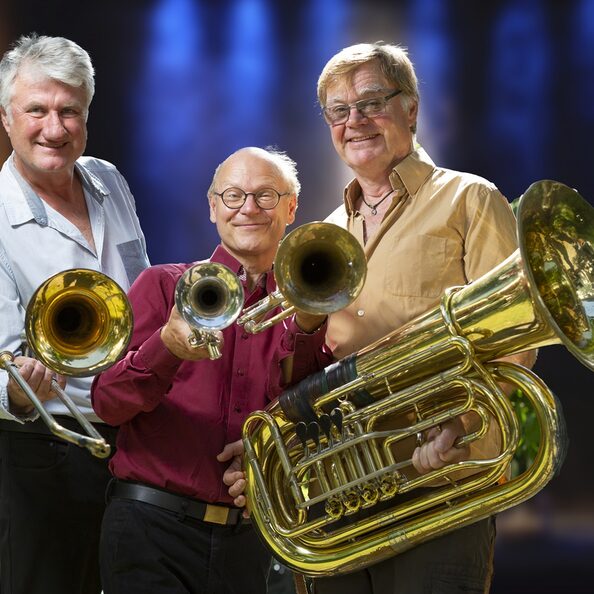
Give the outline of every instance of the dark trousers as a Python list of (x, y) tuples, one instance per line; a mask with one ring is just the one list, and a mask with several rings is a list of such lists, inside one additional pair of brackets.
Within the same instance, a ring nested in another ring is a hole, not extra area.
[[(98, 563), (98, 548), (101, 522), (105, 506), (104, 493), (110, 477), (106, 461), (93, 457), (87, 450), (50, 435), (44, 424), (40, 420), (27, 424), (26, 430), (13, 422), (0, 420), (0, 594), (98, 594), (101, 590)], [(97, 426), (112, 445), (115, 441), (116, 430), (103, 425)], [(58, 418), (59, 423), (79, 432), (81, 428), (71, 419)]]
[(451, 594), (463, 592), (474, 594), (488, 593), (492, 574), (493, 549), (495, 534), (495, 523), (492, 517), (417, 546), (410, 550), (361, 570), (340, 576), (314, 579), (314, 594)]
[(223, 526), (180, 516), (173, 512), (142, 502), (114, 498), (109, 502), (103, 521), (100, 550), (101, 575), (105, 594), (265, 594), (267, 574), (270, 566), (271, 557), (250, 525)]

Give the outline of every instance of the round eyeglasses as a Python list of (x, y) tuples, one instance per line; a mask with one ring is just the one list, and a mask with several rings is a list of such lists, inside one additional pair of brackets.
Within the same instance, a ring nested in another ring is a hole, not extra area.
[(276, 190), (272, 188), (265, 188), (261, 189), (256, 192), (246, 192), (238, 188), (232, 187), (226, 189), (221, 193), (213, 192), (215, 195), (220, 196), (224, 204), (231, 209), (240, 209), (246, 201), (248, 196), (252, 195), (256, 203), (261, 209), (268, 210), (274, 209), (278, 205), (281, 196), (290, 195), (290, 192), (280, 193)]
[(338, 104), (331, 107), (323, 107), (322, 112), (327, 123), (332, 126), (343, 124), (349, 119), (351, 111), (353, 107), (364, 117), (368, 117), (372, 118), (385, 113), (386, 107), (388, 101), (402, 92), (401, 88), (392, 92), (388, 95), (366, 99), (362, 99), (351, 104)]

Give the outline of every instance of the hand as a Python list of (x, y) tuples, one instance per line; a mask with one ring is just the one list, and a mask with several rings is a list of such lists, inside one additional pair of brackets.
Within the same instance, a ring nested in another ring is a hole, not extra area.
[(304, 312), (300, 310), (297, 310), (295, 316), (295, 322), (300, 329), (304, 332), (310, 334), (314, 332), (323, 324), (326, 319), (327, 315), (319, 315), (311, 314)]
[[(179, 313), (175, 305), (171, 311), (169, 319), (167, 323), (161, 330), (161, 338), (167, 349), (175, 356), (181, 359), (195, 361), (205, 359), (209, 359), (209, 354), (206, 346), (192, 347), (189, 342), (189, 338), (192, 334), (192, 330)], [(219, 349), (222, 350), (223, 344), (223, 336), (221, 331), (214, 331), (213, 334), (219, 339)]]
[[(35, 359), (29, 357), (17, 356), (14, 361), (18, 368), (21, 376), (27, 383), (31, 389), (42, 402), (56, 398), (57, 394), (52, 390), (52, 380), (56, 379), (61, 388), (64, 388), (66, 384), (66, 378), (53, 372)], [(33, 410), (34, 406), (31, 401), (25, 393), (11, 377), (7, 385), (8, 394), (11, 405), (15, 412), (22, 414), (28, 414)]]
[[(242, 470), (244, 449), (242, 440), (238, 440), (225, 446), (222, 452), (217, 455), (217, 460), (220, 462), (232, 461), (225, 471), (223, 477), (224, 484), (229, 487), (228, 491), (230, 496), (234, 498), (234, 504), (238, 507), (245, 507), (246, 503), (246, 498), (243, 494), (246, 485), (245, 474)], [(249, 512), (245, 509), (243, 513), (245, 518), (249, 517)]]
[(466, 435), (466, 429), (461, 417), (457, 417), (441, 424), (441, 427), (434, 427), (426, 432), (426, 441), (414, 450), (412, 458), (413, 465), (419, 474), (426, 474), (432, 470), (436, 470), (442, 468), (448, 464), (463, 461), (469, 459), (470, 451), (470, 446), (456, 447), (454, 445), (455, 441), (460, 437)]

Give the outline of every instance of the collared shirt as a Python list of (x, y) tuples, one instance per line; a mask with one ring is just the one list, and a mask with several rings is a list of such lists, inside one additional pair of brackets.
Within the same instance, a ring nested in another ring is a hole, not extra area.
[[(0, 172), (0, 348), (21, 355), (26, 307), (37, 287), (54, 274), (70, 268), (87, 268), (103, 272), (127, 290), (141, 270), (148, 266), (145, 242), (135, 210), (135, 204), (126, 181), (112, 164), (90, 157), (82, 157), (74, 165), (82, 183), (94, 240), (95, 248), (89, 245), (77, 227), (41, 199), (18, 172), (12, 155), (5, 163)], [(88, 407), (80, 407), (82, 412), (92, 420), (98, 420), (89, 403), (92, 378), (68, 378), (66, 392), (78, 402), (89, 401)], [(0, 371), (0, 417), (18, 420), (8, 412), (7, 372)], [(44, 405), (53, 414), (67, 414), (67, 409), (56, 399)]]
[[(340, 359), (369, 345), (423, 313), (435, 305), (447, 287), (467, 284), (485, 274), (512, 253), (517, 247), (515, 218), (507, 201), (492, 183), (478, 176), (437, 167), (423, 149), (419, 148), (408, 156), (393, 169), (389, 178), (395, 194), (375, 236), (364, 244), (364, 216), (354, 208), (362, 190), (355, 179), (345, 188), (344, 203), (325, 220), (349, 230), (364, 247), (368, 266), (365, 284), (359, 296), (346, 308), (329, 316), (325, 338), (335, 358)], [(279, 345), (270, 374), (271, 394), (277, 397), (284, 387), (280, 366), (282, 359), (294, 354), (292, 384), (330, 363), (331, 359), (322, 349), (325, 327), (310, 335), (301, 332), (292, 319), (285, 325), (285, 333)]]
[[(175, 300), (175, 287), (180, 277), (192, 264), (167, 264), (153, 267), (143, 272), (131, 288), (129, 295), (135, 318), (134, 334), (126, 357), (97, 377), (92, 390), (93, 405), (99, 416), (109, 424), (120, 426), (116, 452), (110, 463), (111, 472), (118, 478), (138, 481), (210, 502), (232, 503), (221, 477), (229, 463), (219, 463), (216, 458), (226, 444), (241, 438), (242, 423), (252, 410), (264, 408), (268, 402), (266, 381), (269, 365), (282, 331), (279, 325), (259, 334), (249, 334), (235, 323), (223, 330), (222, 358), (214, 360), (184, 361), (172, 355), (161, 340), (160, 331), (168, 319)], [(220, 245), (209, 261), (223, 263), (240, 277), (246, 296), (245, 305), (249, 306), (273, 291), (275, 287), (273, 275), (269, 274), (249, 293), (241, 264)]]
[(492, 183), (478, 176), (437, 167), (423, 149), (419, 148), (396, 166), (390, 176), (394, 197), (377, 233), (368, 243), (364, 244), (364, 218), (354, 207), (362, 191), (356, 179), (346, 188), (344, 203), (326, 220), (349, 230), (365, 248), (368, 268), (365, 285), (357, 299), (346, 308), (330, 316), (326, 339), (337, 360), (357, 351), (405, 324), (435, 305), (447, 287), (467, 284), (489, 271), (517, 249), (515, 218), (507, 201)]

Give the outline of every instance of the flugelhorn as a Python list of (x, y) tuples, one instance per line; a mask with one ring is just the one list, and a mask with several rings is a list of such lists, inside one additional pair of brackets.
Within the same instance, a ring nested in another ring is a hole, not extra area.
[[(278, 289), (259, 302), (246, 309), (238, 320), (238, 325), (244, 325), (246, 331), (253, 333), (261, 332), (291, 315), (297, 309), (316, 315), (324, 315), (343, 309), (355, 299), (362, 289), (366, 274), (366, 259), (363, 249), (351, 233), (332, 223), (315, 222), (303, 225), (290, 232), (281, 242), (274, 263), (274, 273)], [(279, 305), (282, 310), (279, 314), (267, 319), (263, 318)]]
[[(565, 427), (559, 401), (535, 374), (520, 366), (494, 359), (549, 344), (562, 343), (587, 367), (594, 371), (594, 210), (577, 192), (555, 181), (542, 181), (532, 185), (522, 196), (517, 215), (519, 250), (487, 274), (468, 285), (447, 290), (438, 306), (369, 346), (311, 376), (285, 392), (264, 411), (253, 412), (245, 422), (243, 432), (247, 480), (246, 494), (253, 524), (275, 556), (292, 569), (310, 575), (332, 575), (359, 569), (525, 501), (544, 487), (562, 464), (566, 446)], [(497, 455), (487, 459), (469, 459), (420, 476), (414, 470), (410, 458), (418, 434), (472, 410), (479, 422), (474, 433), (463, 438), (466, 444), (494, 429), (502, 441)], [(500, 386), (504, 382), (522, 390), (536, 415), (541, 439), (533, 463), (524, 471), (508, 480), (506, 472), (518, 446), (521, 429), (513, 408)]]
[[(80, 377), (95, 375), (115, 363), (127, 347), (132, 333), (133, 321), (131, 309), (125, 293), (113, 280), (100, 272), (84, 269), (71, 269), (59, 273), (49, 278), (37, 288), (27, 307), (25, 319), (25, 332), (28, 345), (37, 359), (50, 369), (62, 375)], [(86, 435), (74, 432), (63, 427), (47, 412), (34, 392), (20, 375), (12, 353), (6, 351), (0, 354), (0, 364), (21, 388), (33, 404), (43, 421), (54, 435), (87, 449), (95, 456), (102, 458), (109, 456), (110, 447), (92, 425), (81, 413), (70, 398), (54, 380), (52, 384), (53, 391), (85, 431)]]
[(203, 346), (207, 348), (210, 359), (220, 358), (221, 354), (217, 337), (213, 332), (225, 328), (233, 323), (240, 313), (244, 302), (244, 293), (242, 285), (236, 275), (227, 267), (222, 264), (213, 262), (195, 264), (183, 273), (176, 286), (175, 300), (178, 311), (192, 329), (188, 340), (194, 348)]

